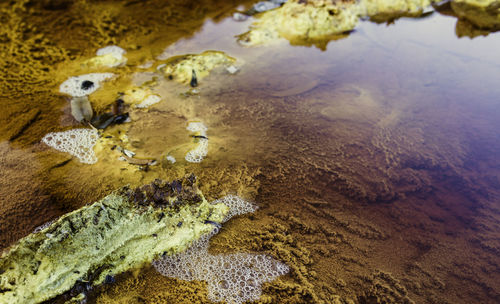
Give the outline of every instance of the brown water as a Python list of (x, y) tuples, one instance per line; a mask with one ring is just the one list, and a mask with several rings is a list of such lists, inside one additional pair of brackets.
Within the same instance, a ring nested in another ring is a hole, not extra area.
[[(250, 251), (265, 252), (287, 263), (292, 269), (290, 274), (265, 286), (260, 303), (330, 303), (342, 299), (362, 303), (496, 303), (500, 302), (500, 88), (500, 36), (496, 34), (472, 39), (457, 39), (453, 30), (457, 19), (436, 14), (421, 20), (400, 19), (390, 26), (364, 22), (348, 38), (330, 42), (324, 51), (314, 47), (292, 46), (286, 41), (263, 47), (245, 48), (238, 45), (234, 36), (246, 31), (251, 21), (239, 23), (225, 17), (236, 4), (206, 14), (218, 20), (207, 19), (195, 33), (179, 26), (173, 37), (182, 37), (181, 31), (189, 32), (184, 38), (168, 40), (159, 34), (132, 53), (127, 80), (107, 84), (96, 96), (95, 107), (104, 109), (128, 83), (147, 79), (149, 74), (134, 74), (138, 69), (132, 66), (157, 57), (165, 46), (168, 56), (212, 50), (225, 51), (241, 63), (241, 70), (234, 76), (219, 71), (200, 81), (199, 96), (181, 97), (188, 87), (161, 79), (155, 90), (165, 100), (146, 111), (134, 111), (131, 125), (108, 128), (104, 134), (116, 137), (118, 130), (125, 132), (139, 156), (161, 158), (168, 152), (179, 160), (174, 166), (164, 162), (145, 171), (117, 160), (118, 152), (105, 148), (98, 151), (99, 163), (88, 166), (38, 143), (40, 128), (30, 126), (19, 136), (0, 143), (2, 207), (2, 248), (30, 232), (35, 226), (105, 195), (115, 188), (127, 183), (139, 185), (158, 177), (171, 179), (189, 172), (195, 173), (208, 200), (233, 192), (254, 201), (261, 207), (255, 214), (231, 220), (212, 241), (212, 250), (219, 252)], [(101, 303), (207, 303), (204, 283), (179, 281), (162, 277), (151, 269), (144, 269), (137, 274), (120, 276), (117, 283), (97, 290), (93, 301)], [(201, 120), (208, 127), (209, 147), (208, 157), (199, 164), (188, 164), (181, 159), (193, 144), (185, 125), (191, 120)], [(56, 121), (47, 132), (75, 125), (64, 102), (54, 99), (52, 116), (42, 111), (35, 120)], [(74, 63), (62, 61), (58, 78), (75, 74), (64, 68)], [(125, 35), (128, 44), (135, 38)]]

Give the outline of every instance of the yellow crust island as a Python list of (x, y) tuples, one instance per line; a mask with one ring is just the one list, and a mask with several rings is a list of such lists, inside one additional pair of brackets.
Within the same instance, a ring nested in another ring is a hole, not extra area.
[(138, 268), (162, 255), (170, 255), (184, 251), (196, 240), (213, 230), (214, 226), (221, 223), (230, 209), (222, 203), (209, 204), (196, 186), (195, 177), (191, 176), (169, 182), (159, 180), (135, 189), (123, 188), (105, 197), (99, 201), (67, 214), (50, 224), (23, 238), (2, 255), (0, 261), (0, 303), (39, 303), (64, 294), (70, 299), (85, 299), (86, 291), (95, 285), (114, 280), (113, 276), (128, 270)]

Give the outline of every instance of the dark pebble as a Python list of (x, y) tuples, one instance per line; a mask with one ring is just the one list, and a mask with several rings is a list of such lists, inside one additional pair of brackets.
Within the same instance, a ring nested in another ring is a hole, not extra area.
[(94, 83), (92, 81), (86, 80), (82, 82), (81, 87), (83, 90), (87, 90), (93, 87), (94, 85)]
[(198, 85), (196, 73), (194, 69), (192, 71), (192, 78), (190, 83), (191, 87), (196, 87)]
[(114, 281), (116, 281), (114, 277), (110, 275), (106, 275), (104, 283), (107, 284), (111, 284), (116, 282)]
[(120, 124), (124, 122), (128, 119), (129, 115), (129, 113), (124, 113), (126, 114), (122, 114), (115, 116), (115, 117), (113, 122), (117, 124)]

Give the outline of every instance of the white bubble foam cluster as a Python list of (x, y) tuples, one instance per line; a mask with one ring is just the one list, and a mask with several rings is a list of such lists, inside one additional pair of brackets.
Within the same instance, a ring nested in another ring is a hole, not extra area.
[(188, 152), (185, 157), (186, 161), (194, 163), (200, 163), (206, 156), (208, 152), (208, 140), (206, 132), (207, 128), (203, 123), (199, 122), (190, 122), (187, 127), (187, 130), (198, 135), (205, 137), (205, 138), (199, 138), (197, 146), (193, 149)]
[(185, 157), (186, 161), (193, 163), (200, 163), (206, 156), (208, 152), (208, 141), (209, 140), (201, 138), (203, 139), (199, 139), (198, 145), (193, 149), (189, 151), (188, 152)]
[(124, 64), (127, 60), (128, 59), (123, 56), (126, 52), (125, 50), (117, 46), (114, 45), (108, 46), (98, 49), (96, 53), (97, 56), (105, 56), (107, 55), (113, 57), (114, 61), (106, 64), (105, 65), (109, 67), (115, 67)]
[[(209, 234), (205, 235), (185, 252), (172, 256), (165, 256), (153, 262), (153, 265), (158, 272), (165, 276), (188, 281), (197, 280), (208, 282), (208, 296), (211, 301), (218, 302), (223, 301), (238, 304), (250, 301), (258, 300), (261, 294), (261, 283), (272, 281), (277, 277), (286, 274), (289, 270), (288, 266), (268, 256), (262, 254), (246, 253), (211, 255), (208, 251), (209, 239), (219, 231), (217, 227)], [(230, 212), (226, 220), (233, 216), (255, 211), (256, 207), (252, 204), (236, 196), (227, 196), (212, 203), (226, 203), (230, 208)]]
[(78, 76), (71, 77), (65, 81), (60, 85), (59, 91), (66, 94), (70, 95), (74, 97), (81, 97), (86, 96), (94, 92), (101, 87), (99, 83), (113, 77), (115, 75), (112, 73), (91, 73)]
[(201, 122), (190, 122), (187, 127), (186, 129), (191, 132), (196, 133), (200, 133), (198, 134), (206, 137), (207, 136), (206, 131), (208, 130), (206, 126)]
[(66, 152), (78, 158), (80, 162), (88, 164), (93, 164), (97, 162), (97, 158), (93, 150), (94, 145), (96, 144), (99, 136), (97, 131), (93, 129), (74, 129), (66, 131), (50, 133), (44, 136), (42, 140), (44, 143), (59, 151)]
[(146, 108), (161, 101), (161, 97), (157, 95), (149, 95), (139, 104), (136, 105), (136, 108)]
[(246, 201), (239, 197), (234, 195), (228, 195), (212, 202), (214, 204), (222, 203), (229, 207), (230, 209), (223, 221), (224, 222), (228, 221), (231, 218), (237, 215), (240, 215), (248, 213), (252, 213), (257, 210), (257, 206), (250, 202)]

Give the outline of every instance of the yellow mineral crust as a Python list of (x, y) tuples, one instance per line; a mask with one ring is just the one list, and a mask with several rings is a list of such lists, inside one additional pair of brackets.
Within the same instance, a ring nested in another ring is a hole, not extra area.
[(344, 1), (309, 0), (292, 0), (285, 3), (282, 7), (262, 13), (252, 25), (250, 31), (239, 36), (239, 42), (245, 45), (261, 45), (280, 38), (285, 38), (293, 44), (304, 44), (317, 41), (334, 39), (336, 35), (340, 35), (353, 30), (357, 25), (360, 17), (383, 17), (384, 20), (404, 16), (418, 16), (434, 1), (430, 0), (396, 0), (392, 1), (376, 0)]
[(87, 290), (90, 286), (98, 285), (118, 274), (151, 262), (155, 258), (163, 254), (173, 254), (185, 250), (194, 241), (213, 230), (213, 223), (221, 223), (229, 210), (225, 204), (209, 204), (194, 183), (194, 175), (171, 183), (158, 180), (133, 190), (125, 188), (107, 196), (101, 200), (65, 215), (47, 227), (22, 239), (0, 257), (0, 303), (38, 303), (46, 301), (69, 291), (72, 296), (80, 294), (83, 285)]
[(166, 77), (171, 77), (175, 80), (182, 83), (189, 83), (193, 76), (193, 71), (194, 69), (197, 79), (199, 80), (209, 75), (210, 71), (217, 67), (221, 66), (230, 65), (236, 61), (236, 59), (227, 55), (223, 52), (217, 51), (206, 51), (199, 54), (190, 54), (171, 57), (164, 63), (165, 65), (160, 69)]
[(500, 1), (496, 0), (456, 0), (451, 2), (451, 6), (453, 10), (457, 15), (458, 18), (464, 19), (471, 23), (476, 27), (480, 29), (499, 30), (500, 28)]
[(392, 1), (382, 0), (361, 0), (359, 3), (360, 10), (360, 14), (367, 16), (374, 16), (378, 14), (396, 14), (400, 13), (415, 14), (422, 12), (423, 9), (429, 6), (436, 1), (428, 0), (396, 0)]
[(321, 40), (339, 34), (350, 31), (355, 27), (358, 21), (357, 6), (350, 3), (326, 1), (322, 0), (314, 1), (297, 1), (293, 0), (286, 3), (280, 8), (266, 12), (260, 15), (259, 19), (253, 24), (250, 31), (240, 36), (240, 43), (247, 45), (257, 45), (266, 43), (281, 37), (285, 38), (292, 42), (308, 41), (313, 40)]
[(430, 7), (431, 4), (437, 1), (431, 0), (396, 0), (392, 1), (382, 0), (361, 0), (359, 3), (359, 15), (368, 17), (375, 22), (381, 22), (390, 21), (402, 17), (417, 17), (421, 16), (425, 8)]

